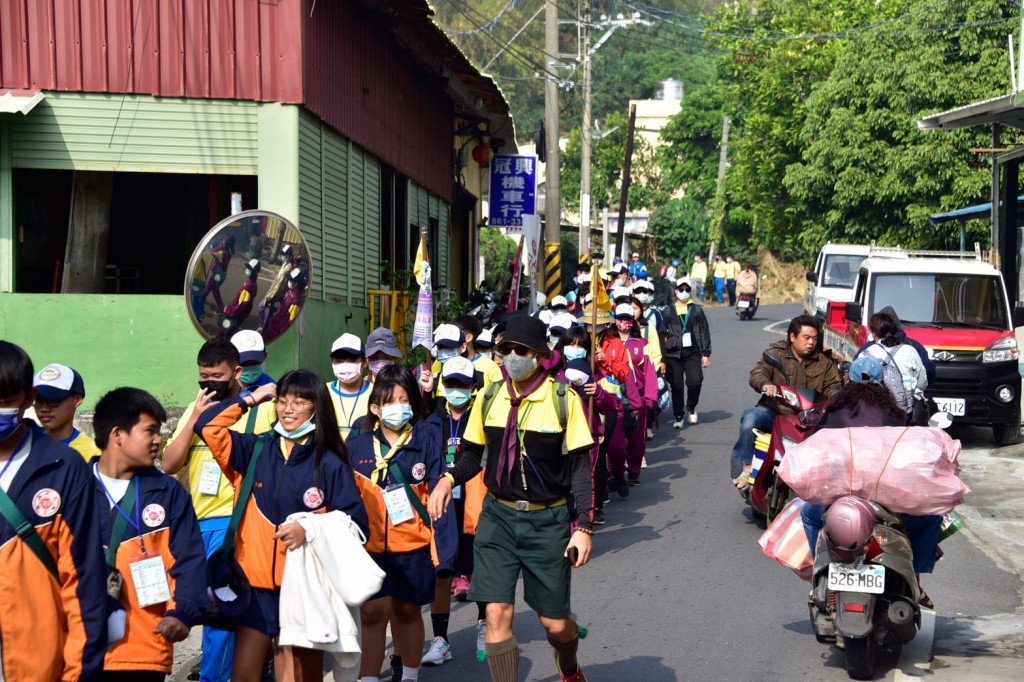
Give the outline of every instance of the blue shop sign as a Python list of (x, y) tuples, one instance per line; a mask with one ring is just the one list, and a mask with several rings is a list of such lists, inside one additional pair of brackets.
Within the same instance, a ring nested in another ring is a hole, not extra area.
[(489, 225), (493, 227), (522, 228), (524, 214), (535, 214), (537, 161), (537, 156), (502, 155), (493, 157), (490, 168)]

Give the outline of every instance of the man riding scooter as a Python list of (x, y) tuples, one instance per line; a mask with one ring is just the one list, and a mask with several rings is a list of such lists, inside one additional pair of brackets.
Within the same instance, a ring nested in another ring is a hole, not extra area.
[(770, 399), (778, 394), (779, 383), (787, 383), (798, 388), (810, 388), (830, 398), (842, 387), (842, 380), (829, 351), (819, 351), (821, 329), (819, 321), (814, 316), (800, 315), (791, 321), (787, 331), (787, 340), (772, 343), (767, 352), (778, 357), (790, 379), (788, 382), (784, 373), (761, 359), (750, 372), (749, 385), (763, 396), (757, 405), (744, 411), (741, 417), (739, 437), (731, 453), (730, 474), (737, 489), (743, 492), (749, 487), (748, 476), (755, 438), (754, 429), (765, 432), (770, 432), (778, 410), (786, 409)]

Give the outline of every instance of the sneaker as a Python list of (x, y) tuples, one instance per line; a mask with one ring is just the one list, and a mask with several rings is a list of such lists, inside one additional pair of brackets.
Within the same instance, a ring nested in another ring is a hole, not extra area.
[(674, 420), (673, 427), (675, 429), (683, 429), (684, 427), (684, 422), (682, 418), (681, 418)]
[(698, 418), (697, 414), (694, 410), (690, 410), (688, 417), (689, 423), (692, 425), (696, 425), (698, 422)]
[(627, 476), (628, 486), (640, 486), (640, 479), (639, 474), (628, 474)]
[(201, 672), (201, 658), (190, 670), (186, 678), (188, 680), (200, 680)]
[(464, 576), (458, 576), (453, 581), (453, 590), (454, 596), (457, 601), (463, 602), (467, 600), (470, 588), (469, 580)]
[(400, 656), (390, 655), (391, 675), (391, 679), (396, 682), (402, 680), (404, 668)]
[(476, 651), (478, 660), (484, 660), (484, 656), (486, 655), (485, 643), (487, 628), (486, 620), (478, 620), (476, 627)]
[(450, 643), (443, 638), (438, 636), (434, 637), (426, 654), (422, 657), (421, 664), (425, 666), (439, 666), (452, 659), (452, 654), (450, 650)]
[(606, 520), (602, 509), (594, 509), (593, 514), (593, 519), (592, 523), (595, 525), (606, 525)]
[(647, 461), (645, 456), (643, 456), (642, 459), (641, 465), (641, 469), (644, 469), (648, 467)]
[(653, 439), (655, 434), (654, 433), (653, 429), (649, 428), (646, 431), (646, 436), (647, 440), (649, 440)]
[(617, 492), (620, 497), (628, 497), (629, 493), (629, 489), (628, 484), (625, 480), (619, 480), (617, 483)]
[(587, 679), (582, 670), (582, 667), (577, 660), (577, 671), (571, 675), (566, 675), (562, 672), (557, 653), (555, 655), (556, 667), (558, 670), (561, 682), (587, 682)]

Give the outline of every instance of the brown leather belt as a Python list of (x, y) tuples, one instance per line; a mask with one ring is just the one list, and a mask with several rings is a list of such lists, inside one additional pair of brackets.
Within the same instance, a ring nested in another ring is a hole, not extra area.
[(489, 496), (499, 503), (507, 507), (520, 511), (537, 511), (549, 508), (563, 506), (567, 504), (567, 499), (564, 497), (552, 501), (539, 503), (522, 500), (507, 500), (488, 493)]

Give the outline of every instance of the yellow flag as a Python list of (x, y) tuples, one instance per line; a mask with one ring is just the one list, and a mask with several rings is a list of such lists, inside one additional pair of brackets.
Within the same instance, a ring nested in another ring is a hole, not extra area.
[(591, 288), (594, 300), (599, 310), (608, 312), (612, 310), (612, 302), (609, 297), (607, 291), (601, 278), (598, 265), (595, 264), (592, 268), (591, 277)]
[(422, 284), (422, 273), (424, 265), (429, 264), (429, 258), (427, 248), (427, 240), (425, 232), (422, 232), (413, 270), (415, 276), (418, 283)]

